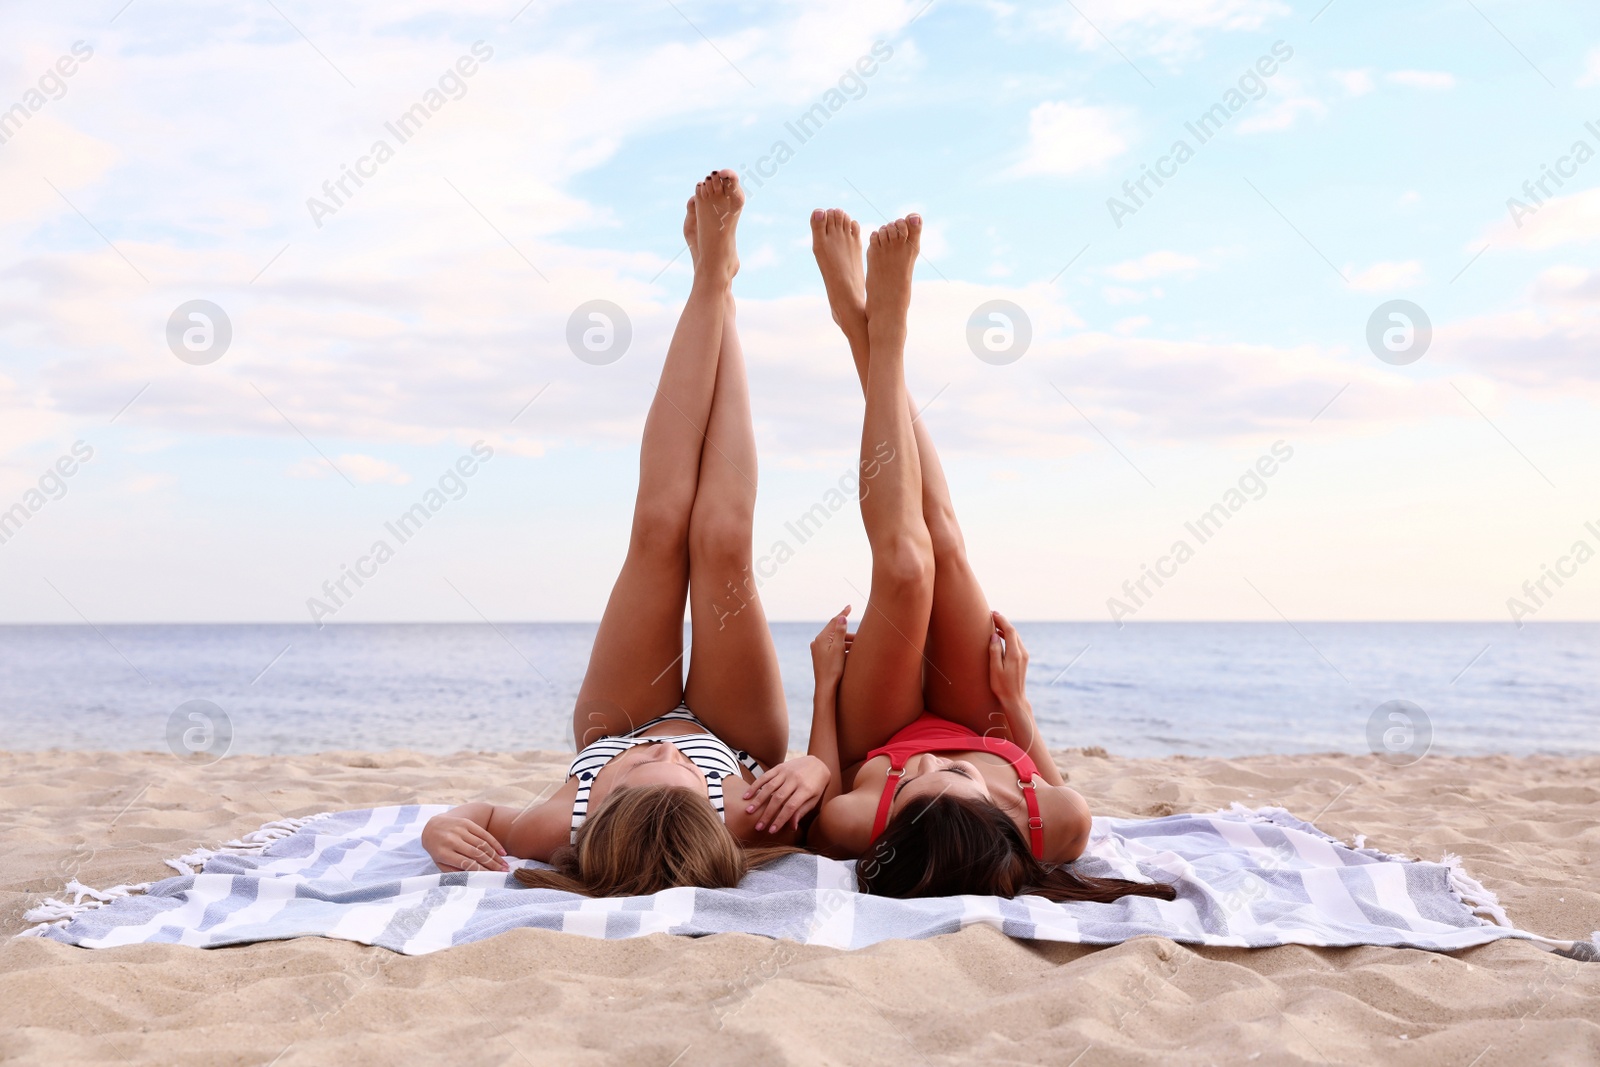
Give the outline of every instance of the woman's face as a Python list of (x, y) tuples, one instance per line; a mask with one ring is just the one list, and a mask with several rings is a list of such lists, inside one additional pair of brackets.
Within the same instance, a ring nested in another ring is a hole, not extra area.
[(613, 762), (614, 769), (609, 785), (612, 790), (626, 787), (667, 786), (688, 789), (702, 796), (708, 796), (705, 778), (697, 767), (672, 744), (664, 742), (652, 742), (636, 746)]
[(946, 794), (994, 803), (986, 781), (977, 766), (969, 761), (948, 759), (932, 752), (913, 757), (907, 762), (904, 776), (900, 779), (891, 807), (891, 818), (909, 801), (921, 797), (931, 798)]

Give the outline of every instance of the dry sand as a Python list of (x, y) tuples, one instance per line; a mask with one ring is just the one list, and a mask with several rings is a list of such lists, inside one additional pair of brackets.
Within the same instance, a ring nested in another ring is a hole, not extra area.
[[(1520, 942), (1502, 942), (1454, 955), (1391, 949), (1204, 949), (1148, 938), (1105, 949), (1013, 941), (988, 928), (847, 952), (736, 935), (599, 942), (531, 929), (416, 959), (323, 938), (206, 951), (153, 944), (93, 952), (38, 939), (11, 940), (26, 909), (74, 875), (96, 887), (165, 877), (161, 859), (230, 838), (277, 817), (402, 802), (450, 802), (479, 797), (521, 804), (562, 775), (558, 753), (466, 754), (440, 759), (403, 752), (272, 758), (234, 756), (206, 768), (151, 753), (0, 753), (0, 936), (0, 1060), (10, 1063), (359, 1064), (418, 1063), (533, 1064), (1038, 1063), (1077, 1065), (1192, 1063), (1407, 1063), (1471, 1066), (1600, 1063), (1600, 964), (1571, 962)], [(1585, 938), (1600, 925), (1600, 760), (1429, 757), (1405, 770), (1350, 756), (1127, 760), (1067, 752), (1060, 761), (1099, 813), (1132, 817), (1276, 803), (1342, 837), (1365, 832), (1372, 846), (1433, 860), (1456, 851), (1525, 929), (1562, 938)]]

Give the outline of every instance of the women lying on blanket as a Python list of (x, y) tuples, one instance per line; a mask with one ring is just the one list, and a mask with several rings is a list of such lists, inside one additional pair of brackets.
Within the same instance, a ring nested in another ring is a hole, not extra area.
[[(602, 619), (575, 709), (573, 727), (577, 754), (566, 782), (548, 801), (523, 809), (471, 802), (429, 821), (421, 841), (438, 866), (447, 870), (506, 871), (505, 855), (549, 861), (555, 871), (517, 870), (522, 883), (601, 896), (648, 894), (673, 886), (732, 887), (750, 866), (793, 850), (799, 828), (759, 834), (756, 817), (736, 800), (763, 769), (785, 760), (789, 724), (777, 657), (757, 591), (750, 579), (757, 463), (744, 360), (736, 331), (731, 282), (738, 268), (734, 234), (745, 198), (733, 170), (708, 174), (688, 203), (684, 232), (694, 263), (693, 286), (670, 346), (643, 432), (639, 484), (628, 551)], [(684, 602), (691, 590), (692, 653), (685, 682), (682, 675)]]
[[(859, 858), (858, 881), (866, 892), (898, 897), (976, 894), (1107, 901), (1131, 894), (1174, 899), (1172, 887), (1074, 875), (1065, 865), (1082, 855), (1091, 827), (1085, 799), (1067, 786), (1037, 732), (1024, 688), (1027, 654), (1011, 623), (989, 609), (966, 555), (947, 484), (925, 422), (917, 417), (906, 390), (903, 363), (912, 275), (922, 223), (916, 214), (884, 226), (870, 236), (863, 279), (859, 225), (837, 210), (812, 215), (813, 242), (834, 317), (847, 338), (867, 400), (863, 430), (861, 511), (873, 555), (872, 590), (857, 633), (847, 632), (848, 606), (811, 645), (816, 679), (810, 759), (791, 761), (766, 774), (749, 794), (760, 827), (781, 804), (774, 828), (819, 804), (807, 845), (840, 858)], [(818, 761), (829, 771), (819, 788)]]

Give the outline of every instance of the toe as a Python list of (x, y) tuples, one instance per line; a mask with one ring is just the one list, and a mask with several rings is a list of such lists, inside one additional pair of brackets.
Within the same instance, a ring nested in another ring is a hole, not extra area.
[(893, 225), (898, 237), (903, 240), (909, 235), (909, 229), (906, 219), (897, 219)]
[(826, 212), (820, 208), (814, 210), (811, 214), (810, 219), (810, 223), (812, 231), (815, 237), (819, 238), (823, 236), (825, 229)]
[(852, 237), (859, 238), (860, 232), (860, 227), (858, 222), (853, 219), (849, 219), (849, 231)]
[(922, 220), (919, 214), (910, 214), (905, 220), (910, 233), (915, 233), (919, 232), (922, 226)]

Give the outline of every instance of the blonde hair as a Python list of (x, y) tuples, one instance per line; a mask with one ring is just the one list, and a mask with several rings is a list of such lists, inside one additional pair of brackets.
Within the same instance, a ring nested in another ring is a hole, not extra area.
[(705, 797), (687, 789), (673, 786), (642, 786), (616, 790), (591, 813), (577, 832), (575, 843), (558, 849), (549, 859), (554, 870), (520, 868), (514, 872), (517, 881), (528, 887), (554, 889), (594, 897), (649, 895), (673, 887), (733, 888), (750, 869), (801, 849), (785, 847), (744, 848), (731, 833)]

